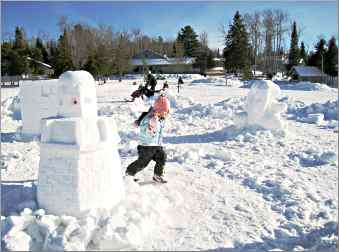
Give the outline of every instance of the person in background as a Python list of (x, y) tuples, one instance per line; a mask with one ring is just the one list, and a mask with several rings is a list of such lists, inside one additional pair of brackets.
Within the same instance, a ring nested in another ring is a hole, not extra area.
[[(135, 121), (135, 125), (138, 126), (139, 126), (141, 121), (147, 114), (148, 113), (151, 111), (152, 107), (151, 105), (149, 109), (147, 112), (142, 112), (142, 113), (139, 118)], [(162, 89), (154, 91), (156, 92), (154, 93), (162, 93), (169, 89), (169, 86), (166, 80), (163, 85)]]
[(180, 85), (184, 84), (184, 83), (181, 76), (179, 76), (178, 81), (177, 90), (178, 88), (178, 94), (180, 90)]
[(146, 83), (145, 87), (147, 91), (145, 95), (149, 97), (154, 95), (156, 84), (157, 86), (157, 82), (156, 79), (153, 75), (151, 71), (148, 71), (147, 77), (146, 79)]

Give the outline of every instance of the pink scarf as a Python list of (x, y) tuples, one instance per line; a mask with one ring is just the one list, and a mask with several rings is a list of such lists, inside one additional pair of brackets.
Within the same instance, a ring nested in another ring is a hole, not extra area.
[(153, 112), (150, 116), (150, 119), (148, 125), (149, 130), (154, 134), (156, 133), (157, 127), (157, 117)]

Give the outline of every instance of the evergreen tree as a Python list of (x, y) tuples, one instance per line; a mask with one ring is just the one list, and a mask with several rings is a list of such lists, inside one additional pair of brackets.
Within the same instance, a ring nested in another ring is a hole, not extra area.
[(40, 50), (42, 54), (42, 61), (46, 63), (50, 63), (48, 61), (48, 54), (47, 50), (44, 45), (41, 39), (38, 37), (36, 40), (36, 48), (40, 49)]
[(300, 59), (302, 59), (304, 64), (307, 65), (307, 54), (305, 48), (304, 42), (302, 40), (300, 48)]
[(246, 31), (244, 23), (239, 11), (237, 11), (233, 19), (233, 23), (229, 27), (229, 29), (225, 39), (225, 46), (224, 50), (223, 55), (225, 59), (225, 69), (229, 72), (246, 74), (249, 78), (250, 69), (249, 56), (249, 48), (248, 35)]
[[(12, 60), (16, 61), (10, 64), (11, 68), (18, 65), (19, 69), (17, 71), (13, 69), (11, 69), (11, 73), (15, 72), (21, 75), (29, 72), (29, 64), (27, 58), (30, 54), (30, 52), (27, 40), (25, 38), (25, 34), (23, 28), (17, 27), (16, 26), (15, 33), (15, 38), (14, 42), (13, 49), (16, 53), (11, 55), (11, 60)], [(20, 63), (17, 61), (21, 61)]]
[(43, 60), (43, 56), (41, 50), (42, 49), (35, 47), (37, 48), (32, 49), (31, 58), (33, 59), (30, 63), (30, 67), (32, 71), (33, 74), (43, 74), (43, 69), (42, 65), (35, 61), (39, 61), (42, 62)]
[(10, 56), (12, 49), (12, 44), (9, 42), (3, 42), (1, 45), (1, 76), (8, 75), (9, 75), (9, 68), (10, 60)]
[(308, 63), (309, 65), (319, 67), (317, 68), (322, 69), (322, 63), (324, 63), (324, 58), (326, 50), (325, 45), (326, 45), (326, 41), (322, 38), (320, 38), (320, 39), (315, 46), (315, 52), (311, 54), (308, 60)]
[(324, 72), (332, 76), (337, 76), (338, 72), (337, 68), (338, 60), (338, 48), (336, 44), (336, 40), (335, 37), (332, 37), (328, 42), (328, 48), (324, 56)]
[(15, 32), (15, 37), (13, 49), (16, 50), (21, 53), (26, 52), (24, 51), (28, 49), (28, 44), (26, 40), (25, 39), (24, 30), (19, 27), (16, 27)]
[(95, 56), (91, 55), (88, 59), (86, 63), (83, 68), (85, 70), (92, 74), (94, 77), (94, 78), (98, 77), (99, 73), (98, 64), (97, 60)]
[(295, 21), (294, 20), (293, 24), (291, 36), (291, 41), (289, 55), (289, 60), (288, 69), (291, 69), (293, 65), (294, 66), (298, 65), (299, 63), (300, 58), (300, 54), (298, 46), (298, 39), (297, 26)]
[(9, 58), (8, 73), (11, 76), (17, 75), (21, 75), (25, 73), (27, 73), (27, 61), (23, 60), (23, 57), (15, 50), (11, 50), (9, 54)]
[(184, 49), (184, 56), (189, 57), (193, 57), (197, 56), (197, 52), (199, 49), (199, 42), (197, 38), (198, 36), (195, 32), (191, 26), (188, 25), (183, 28), (182, 28), (178, 34), (177, 38), (177, 42), (182, 44)]
[(214, 68), (216, 65), (214, 60), (214, 56), (215, 56), (212, 50), (209, 50), (207, 56), (207, 68)]
[(57, 52), (55, 62), (55, 66), (54, 64), (55, 70), (54, 75), (57, 77), (64, 72), (73, 69), (73, 65), (71, 57), (71, 50), (69, 44), (69, 37), (68, 33), (66, 29), (64, 29), (64, 33), (59, 38), (57, 48)]

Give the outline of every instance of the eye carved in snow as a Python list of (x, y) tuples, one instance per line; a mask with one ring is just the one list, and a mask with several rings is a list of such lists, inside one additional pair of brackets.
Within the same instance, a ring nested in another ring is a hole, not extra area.
[(75, 106), (78, 102), (77, 98), (73, 98), (73, 104), (75, 104)]

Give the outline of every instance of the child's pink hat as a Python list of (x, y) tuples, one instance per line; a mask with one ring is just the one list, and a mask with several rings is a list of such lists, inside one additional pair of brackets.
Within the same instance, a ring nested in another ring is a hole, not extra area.
[(160, 95), (158, 99), (155, 102), (153, 106), (153, 109), (154, 113), (161, 117), (165, 117), (170, 111), (170, 103), (167, 97), (163, 95)]

